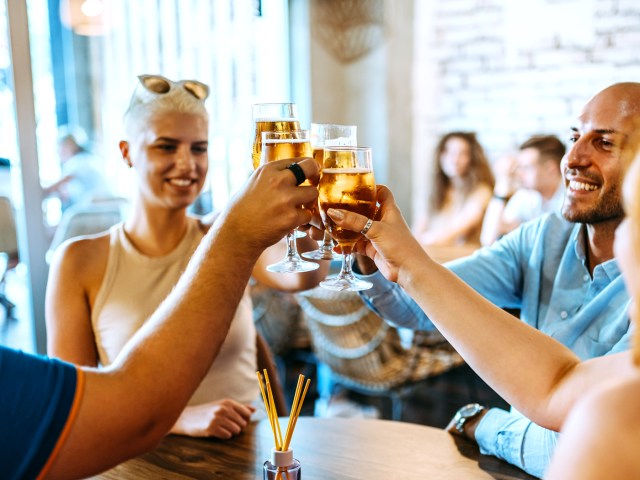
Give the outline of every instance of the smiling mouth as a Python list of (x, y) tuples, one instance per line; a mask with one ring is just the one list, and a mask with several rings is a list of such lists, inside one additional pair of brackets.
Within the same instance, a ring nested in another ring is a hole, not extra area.
[(189, 179), (169, 179), (168, 182), (169, 183), (175, 186), (182, 187), (187, 187), (194, 183), (196, 181)]
[(590, 184), (573, 180), (569, 182), (569, 187), (571, 190), (578, 191), (594, 191), (599, 189), (600, 187), (597, 185)]

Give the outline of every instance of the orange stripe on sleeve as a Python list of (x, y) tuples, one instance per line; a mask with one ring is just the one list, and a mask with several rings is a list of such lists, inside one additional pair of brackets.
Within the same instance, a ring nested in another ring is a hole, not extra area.
[(51, 468), (59, 452), (71, 429), (71, 427), (79, 410), (80, 405), (84, 388), (84, 384), (85, 376), (84, 371), (77, 367), (76, 368), (77, 380), (75, 393), (73, 403), (65, 425), (57, 441), (55, 446), (50, 455), (42, 470), (36, 479), (41, 480), (45, 478), (48, 472)]

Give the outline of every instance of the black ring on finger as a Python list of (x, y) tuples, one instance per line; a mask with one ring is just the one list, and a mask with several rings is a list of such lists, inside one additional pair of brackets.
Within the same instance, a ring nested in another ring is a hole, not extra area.
[(301, 184), (306, 180), (306, 176), (303, 169), (295, 162), (291, 164), (286, 168), (289, 170), (293, 173), (296, 179), (296, 185), (300, 185)]

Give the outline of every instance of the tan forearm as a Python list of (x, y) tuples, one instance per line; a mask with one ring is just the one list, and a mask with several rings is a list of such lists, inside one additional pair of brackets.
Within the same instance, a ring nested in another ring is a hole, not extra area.
[(534, 421), (549, 428), (559, 428), (574, 398), (569, 389), (563, 386), (570, 376), (575, 383), (583, 383), (572, 371), (579, 363), (579, 359), (568, 349), (548, 336), (521, 322), (483, 298), (451, 272), (432, 260), (424, 258), (413, 262), (399, 273), (399, 282), (416, 301), (443, 334), (482, 378), (509, 402)]

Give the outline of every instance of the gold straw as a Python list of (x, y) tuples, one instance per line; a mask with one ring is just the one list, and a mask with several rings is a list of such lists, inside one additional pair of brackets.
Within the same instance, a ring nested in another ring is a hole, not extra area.
[[(301, 410), (308, 388), (310, 384), (310, 379), (307, 380), (305, 387), (301, 397), (298, 403), (296, 412), (295, 416), (293, 420), (293, 425), (291, 425), (291, 420), (289, 421), (291, 429), (287, 428), (288, 434), (285, 440), (285, 445), (283, 450), (287, 450), (291, 441), (292, 436), (300, 414)], [(303, 380), (305, 376), (301, 376)]]

